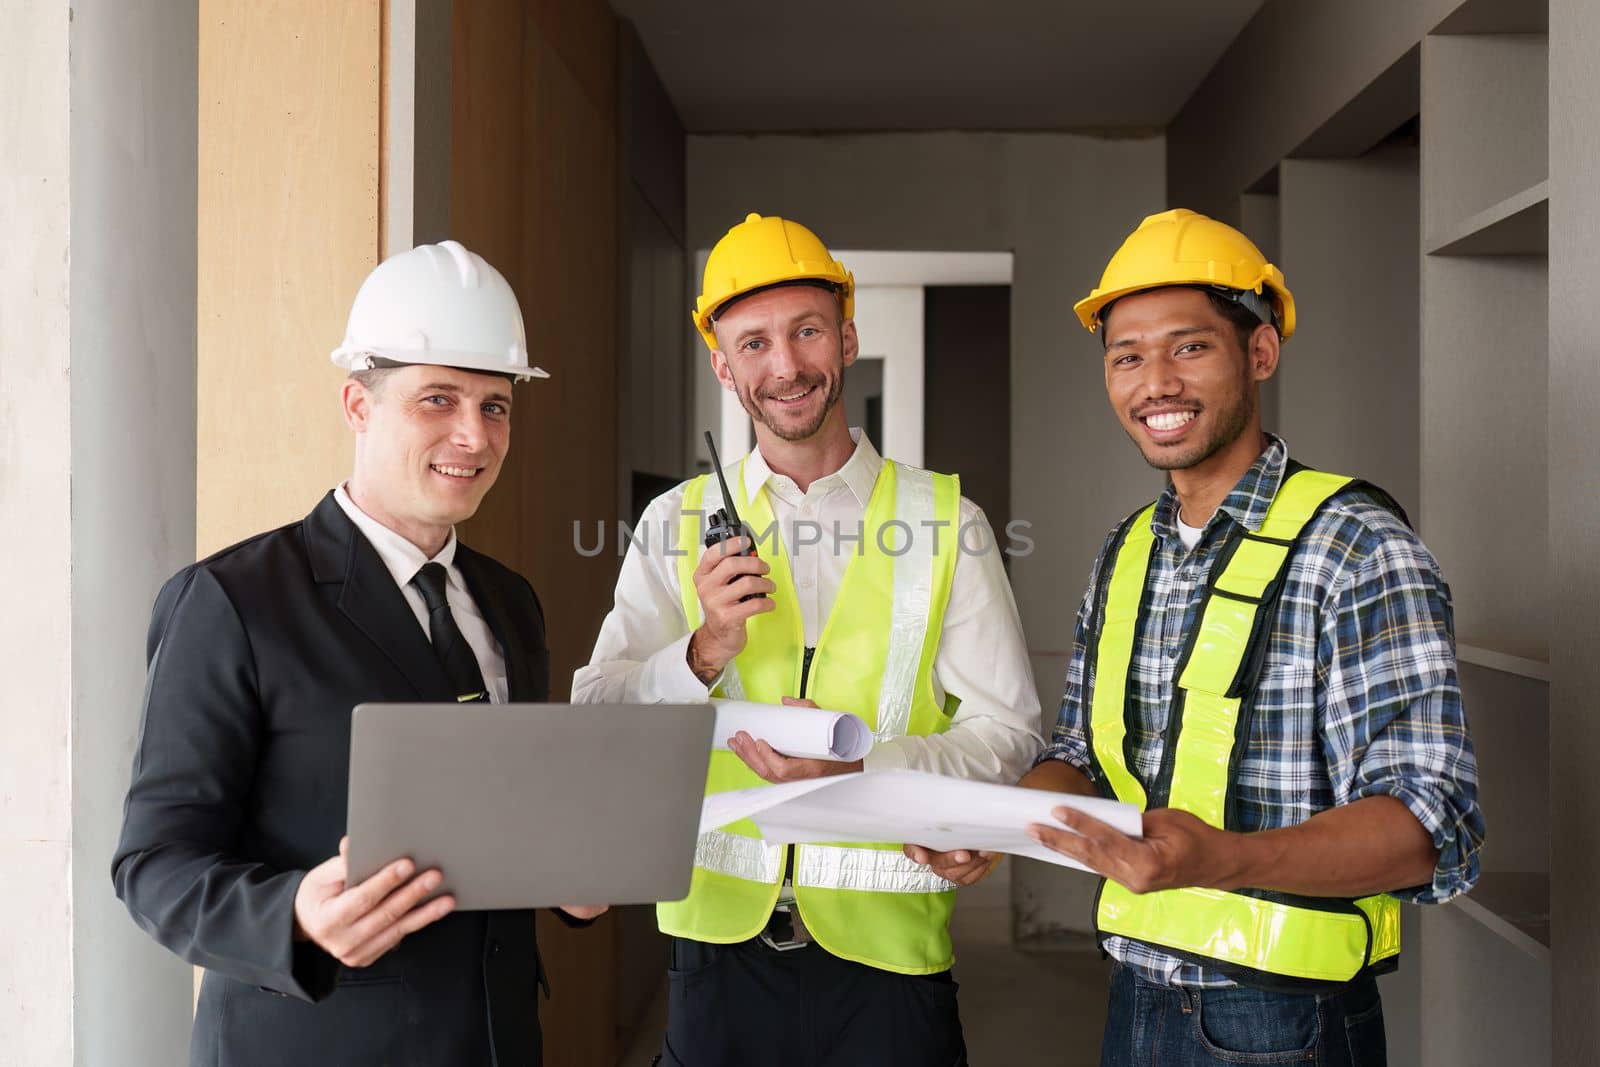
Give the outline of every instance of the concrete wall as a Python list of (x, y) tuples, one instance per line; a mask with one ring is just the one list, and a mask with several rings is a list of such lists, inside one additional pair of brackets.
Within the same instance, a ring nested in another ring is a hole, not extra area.
[(0, 261), (0, 511), (11, 518), (0, 574), (14, 606), (0, 625), (8, 692), (0, 722), (0, 856), (9, 920), (0, 939), (0, 1064), (165, 1064), (183, 1061), (187, 1044), (188, 970), (139, 933), (113, 895), (108, 871), (138, 722), (145, 624), (158, 583), (193, 556), (196, 22), (193, 3), (0, 4), (0, 97), (25, 104), (0, 110), (0, 208), (9, 234)]
[(1550, 626), (1550, 793), (1553, 840), (1571, 843), (1551, 850), (1551, 894), (1554, 1063), (1571, 1064), (1600, 1061), (1600, 1033), (1593, 1024), (1593, 1007), (1600, 997), (1600, 925), (1593, 921), (1593, 888), (1600, 883), (1600, 855), (1592, 846), (1600, 809), (1594, 765), (1600, 750), (1600, 720), (1593, 712), (1596, 692), (1600, 692), (1600, 600), (1600, 471), (1591, 434), (1600, 387), (1600, 302), (1595, 299), (1595, 281), (1600, 275), (1600, 198), (1594, 179), (1600, 172), (1600, 142), (1593, 136), (1594, 116), (1600, 113), (1600, 77), (1592, 61), (1600, 47), (1600, 8), (1588, 0), (1550, 0), (1549, 73), (1550, 166), (1548, 424), (1548, 489), (1552, 586), (1562, 591), (1559, 625)]
[[(1109, 529), (1133, 508), (1155, 496), (1161, 484), (1120, 431), (1105, 398), (1099, 344), (1072, 317), (1069, 306), (1097, 283), (1107, 257), (1146, 214), (1165, 207), (1164, 152), (1161, 140), (1102, 140), (1078, 136), (941, 133), (821, 136), (694, 136), (689, 139), (689, 248), (708, 248), (750, 210), (793, 217), (814, 228), (830, 246), (909, 251), (1014, 251), (1011, 314), (1011, 405), (1010, 436), (1013, 516), (1031, 522), (1035, 554), (1014, 560), (1011, 573), (1044, 707), (1045, 724), (1053, 723), (1072, 637), (1072, 623), (1095, 553)], [(1080, 939), (1088, 925), (1092, 880), (1062, 869), (1019, 863), (1015, 878), (1019, 938), (1036, 943), (1059, 934)], [(697, 396), (715, 404), (718, 393), (706, 368), (697, 380)], [(710, 405), (697, 416), (705, 423), (717, 409)]]

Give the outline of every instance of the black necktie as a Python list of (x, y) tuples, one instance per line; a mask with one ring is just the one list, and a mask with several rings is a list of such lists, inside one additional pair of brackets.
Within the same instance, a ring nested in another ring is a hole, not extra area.
[(412, 580), (422, 594), (428, 610), (429, 629), (433, 647), (450, 681), (458, 702), (486, 701), (488, 697), (483, 677), (474, 652), (455, 621), (446, 597), (447, 574), (443, 564), (430, 561), (421, 568)]

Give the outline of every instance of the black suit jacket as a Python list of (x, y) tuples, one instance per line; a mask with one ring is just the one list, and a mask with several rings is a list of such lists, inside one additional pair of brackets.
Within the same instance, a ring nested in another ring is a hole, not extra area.
[[(157, 598), (148, 639), (149, 668), (140, 733), (113, 872), (117, 892), (141, 927), (179, 956), (206, 969), (191, 1043), (191, 1064), (319, 1064), (518, 1065), (541, 1062), (536, 993), (542, 980), (532, 911), (456, 913), (412, 935), (371, 967), (350, 971), (311, 943), (292, 941), (294, 896), (305, 871), (335, 854), (345, 828), (351, 709), (359, 702), (453, 700), (451, 687), (422, 629), (380, 557), (329, 494), (306, 519), (233, 546), (176, 574)], [(541, 608), (527, 580), (489, 558), (458, 545), (455, 561), (505, 654), (511, 700), (540, 702), (548, 695), (548, 654)]]

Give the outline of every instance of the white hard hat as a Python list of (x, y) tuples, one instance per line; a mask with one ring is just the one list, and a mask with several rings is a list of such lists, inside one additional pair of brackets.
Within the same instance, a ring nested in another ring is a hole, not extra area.
[(512, 376), (517, 380), (550, 377), (546, 371), (530, 365), (522, 317), (515, 294), (502, 275), (485, 260), (451, 239), (435, 245), (422, 245), (384, 260), (368, 275), (354, 299), (344, 340), (331, 354), (332, 362), (350, 371), (397, 364), (430, 364)]

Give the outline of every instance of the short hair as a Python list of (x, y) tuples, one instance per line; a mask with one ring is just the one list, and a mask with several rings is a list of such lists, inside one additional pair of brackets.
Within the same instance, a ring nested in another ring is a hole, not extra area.
[(717, 338), (718, 347), (722, 344), (718, 331), (719, 319), (736, 304), (744, 299), (773, 289), (802, 286), (816, 288), (829, 292), (835, 297), (834, 301), (839, 314), (839, 323), (846, 321), (844, 314), (846, 295), (843, 287), (833, 283), (816, 279), (802, 279), (793, 281), (776, 283), (758, 288), (731, 298), (717, 307), (709, 316), (712, 335)]
[(1206, 287), (1201, 290), (1207, 297), (1213, 309), (1227, 321), (1234, 331), (1241, 350), (1248, 353), (1251, 340), (1257, 328), (1263, 325), (1273, 326), (1276, 331), (1276, 324), (1265, 322), (1253, 311), (1241, 303)]
[[(1186, 286), (1195, 289), (1205, 295), (1214, 311), (1226, 321), (1233, 330), (1240, 348), (1247, 353), (1255, 330), (1265, 324), (1277, 329), (1276, 324), (1265, 322), (1251, 309), (1208, 286)], [(1111, 312), (1121, 298), (1104, 306), (1099, 312), (1103, 347), (1110, 343), (1107, 326)]]
[(361, 384), (367, 391), (376, 395), (381, 393), (386, 379), (402, 368), (398, 366), (385, 366), (351, 370), (347, 377)]
[(833, 293), (838, 299), (841, 315), (843, 315), (844, 291), (841, 285), (824, 279), (812, 278), (802, 278), (782, 281), (760, 286), (735, 295), (726, 300), (710, 312), (709, 319), (714, 325), (732, 306), (745, 299), (775, 289), (795, 287), (809, 287), (822, 289)]

